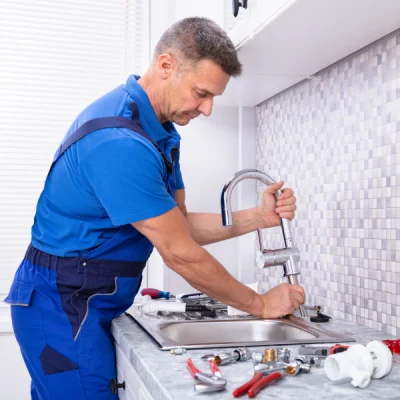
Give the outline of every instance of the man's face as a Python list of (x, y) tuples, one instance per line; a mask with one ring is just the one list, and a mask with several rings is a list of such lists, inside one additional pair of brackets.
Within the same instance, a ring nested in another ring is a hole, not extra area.
[(181, 126), (187, 125), (193, 119), (202, 114), (206, 116), (210, 115), (212, 111), (214, 97), (223, 94), (230, 77), (221, 67), (212, 61), (208, 60), (202, 60), (194, 66), (180, 72), (175, 71), (171, 74), (165, 95), (165, 109), (164, 114), (167, 119)]

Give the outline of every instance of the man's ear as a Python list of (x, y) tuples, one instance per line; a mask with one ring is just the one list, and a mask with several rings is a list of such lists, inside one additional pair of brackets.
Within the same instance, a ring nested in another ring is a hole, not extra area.
[(166, 79), (170, 77), (174, 68), (176, 65), (176, 61), (174, 57), (171, 54), (167, 53), (162, 53), (158, 58), (156, 66), (158, 74), (160, 75), (161, 79)]

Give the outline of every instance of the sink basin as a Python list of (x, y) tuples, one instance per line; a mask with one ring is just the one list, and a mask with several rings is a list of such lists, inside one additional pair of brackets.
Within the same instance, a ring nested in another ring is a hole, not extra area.
[(309, 332), (281, 321), (269, 320), (254, 320), (250, 321), (227, 321), (205, 322), (177, 323), (160, 326), (160, 333), (170, 339), (185, 345), (227, 343), (250, 342), (284, 342), (298, 340), (310, 340), (315, 339), (315, 336)]
[(326, 330), (315, 324), (293, 315), (278, 319), (261, 319), (254, 317), (241, 318), (174, 321), (168, 321), (140, 313), (140, 307), (135, 307), (129, 311), (136, 323), (149, 334), (161, 350), (168, 350), (175, 347), (182, 346), (189, 348), (200, 348), (254, 346), (285, 345), (323, 343), (351, 342), (356, 340), (342, 334)]

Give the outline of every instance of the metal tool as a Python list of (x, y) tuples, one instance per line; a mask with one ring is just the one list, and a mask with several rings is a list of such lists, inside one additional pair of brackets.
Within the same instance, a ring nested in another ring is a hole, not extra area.
[(215, 363), (210, 362), (210, 365), (212, 373), (206, 373), (201, 371), (195, 367), (191, 359), (189, 357), (187, 360), (187, 367), (192, 376), (201, 382), (195, 384), (194, 389), (197, 392), (210, 392), (223, 390), (226, 386), (227, 382), (224, 378), (221, 377), (221, 373)]
[(325, 357), (325, 358), (331, 354), (336, 354), (345, 351), (350, 347), (348, 346), (343, 345), (339, 344), (335, 344), (337, 345), (331, 346), (320, 347), (318, 346), (304, 345), (300, 346), (298, 352), (299, 355), (314, 356), (316, 356), (320, 358)]
[(326, 361), (326, 357), (310, 356), (304, 356), (307, 358), (307, 362), (313, 367), (322, 367), (324, 364), (325, 359)]
[(174, 295), (169, 292), (165, 292), (158, 289), (152, 288), (144, 288), (141, 292), (141, 296), (149, 295), (153, 299), (164, 298), (168, 300), (175, 299), (179, 302), (186, 302), (192, 300), (196, 300), (194, 299), (205, 301), (213, 301), (210, 297), (200, 292), (190, 293), (185, 293)]

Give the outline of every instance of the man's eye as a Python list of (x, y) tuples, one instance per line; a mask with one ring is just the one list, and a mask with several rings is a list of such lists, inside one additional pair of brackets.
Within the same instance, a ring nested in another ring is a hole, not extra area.
[(197, 92), (195, 92), (197, 96), (202, 98), (207, 96), (206, 95), (205, 93), (201, 93), (196, 91)]

